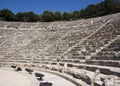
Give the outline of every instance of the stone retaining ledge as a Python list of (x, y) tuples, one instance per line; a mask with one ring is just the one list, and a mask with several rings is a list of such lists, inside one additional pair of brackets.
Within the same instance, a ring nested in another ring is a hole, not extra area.
[(87, 84), (86, 83), (79, 79), (77, 79), (67, 74), (58, 72), (59, 71), (53, 71), (46, 69), (32, 68), (35, 70), (37, 70), (50, 73), (61, 77), (71, 82), (77, 86), (91, 86)]

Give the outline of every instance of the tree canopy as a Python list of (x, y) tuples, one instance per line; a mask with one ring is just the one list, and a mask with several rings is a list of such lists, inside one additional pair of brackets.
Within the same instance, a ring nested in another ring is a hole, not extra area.
[(46, 22), (57, 21), (66, 20), (64, 21), (68, 20), (67, 21), (71, 20), (75, 20), (83, 18), (90, 18), (95, 17), (102, 16), (114, 13), (120, 12), (120, 0), (105, 0), (101, 2), (95, 5), (96, 4), (91, 4), (89, 5), (85, 8), (77, 11), (69, 12), (63, 12), (63, 13), (59, 11), (53, 12), (48, 10), (44, 11), (41, 15), (40, 13), (39, 15), (32, 12), (19, 12), (16, 14), (15, 14), (11, 11), (7, 9), (4, 9), (0, 10), (0, 18), (1, 20), (12, 21), (19, 21), (34, 22), (41, 21)]
[(0, 17), (4, 20), (9, 21), (13, 21), (15, 17), (14, 13), (11, 11), (7, 9), (2, 9), (4, 10), (0, 10)]

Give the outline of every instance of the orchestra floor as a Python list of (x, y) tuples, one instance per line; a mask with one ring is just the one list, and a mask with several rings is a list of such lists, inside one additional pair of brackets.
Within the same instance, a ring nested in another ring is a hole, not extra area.
[[(38, 81), (34, 75), (34, 74), (31, 75), (24, 71), (24, 70), (21, 72), (16, 72), (10, 69), (2, 68), (0, 68), (0, 86), (39, 86), (40, 82), (41, 81)], [(54, 85), (51, 86), (77, 86), (72, 83), (58, 76), (50, 74), (45, 72), (35, 71), (36, 72), (44, 74), (44, 77), (42, 82), (50, 82)]]
[(31, 86), (31, 80), (24, 75), (20, 73), (13, 71), (0, 69), (0, 86)]

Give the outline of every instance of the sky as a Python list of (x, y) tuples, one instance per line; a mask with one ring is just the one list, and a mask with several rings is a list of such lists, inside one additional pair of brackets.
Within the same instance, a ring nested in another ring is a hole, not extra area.
[(82, 9), (83, 8), (87, 7), (87, 5), (92, 4), (98, 4), (96, 3), (100, 2), (104, 0), (0, 0), (0, 10), (6, 8), (4, 9), (8, 9), (10, 10), (14, 13), (17, 14), (15, 13), (22, 12), (27, 12), (31, 11), (37, 14), (40, 14), (44, 12), (42, 11), (49, 10), (55, 12), (55, 11), (68, 12), (69, 12)]

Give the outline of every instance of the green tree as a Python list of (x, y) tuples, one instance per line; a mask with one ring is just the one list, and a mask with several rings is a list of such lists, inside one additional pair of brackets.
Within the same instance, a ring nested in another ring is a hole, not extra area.
[(71, 18), (74, 20), (81, 18), (80, 17), (80, 12), (78, 11), (73, 11), (71, 14)]
[(102, 16), (105, 15), (105, 10), (106, 12), (105, 8), (106, 10), (104, 2), (100, 2), (102, 3), (97, 4), (98, 12), (98, 16)]
[(20, 12), (16, 14), (16, 20), (21, 21), (34, 22), (38, 21), (39, 20), (39, 16), (35, 14), (32, 12), (23, 12), (25, 13)]
[(86, 9), (85, 7), (84, 13), (85, 13), (84, 17), (85, 15), (85, 18), (89, 18), (98, 16), (97, 13), (98, 15), (98, 10), (96, 5), (90, 4), (92, 5), (88, 5)]
[(21, 12), (18, 13), (14, 16), (16, 16), (16, 20), (19, 21), (24, 21), (23, 16), (24, 18), (25, 14)]
[(85, 13), (84, 9), (81, 9), (80, 12), (80, 18), (85, 18)]
[(62, 13), (58, 11), (57, 10), (54, 14), (54, 20), (59, 21), (57, 20), (62, 20)]
[(42, 15), (42, 21), (47, 22), (55, 21), (54, 20), (54, 16), (53, 12), (46, 10), (48, 11), (44, 11), (44, 13)]
[(42, 18), (42, 14), (40, 14), (39, 17), (39, 21), (43, 22), (41, 21), (43, 21)]
[(63, 15), (63, 20), (70, 20), (71, 18), (71, 14), (66, 12), (64, 12)]
[(119, 8), (120, 4), (116, 2), (116, 0), (115, 1), (111, 0), (105, 0), (104, 4), (105, 3), (106, 10), (106, 14), (109, 14), (117, 12), (118, 8)]
[(0, 17), (5, 20), (8, 21), (13, 21), (15, 17), (14, 13), (11, 11), (7, 9), (2, 9), (0, 12)]
[(35, 22), (39, 20), (39, 16), (38, 15), (33, 13), (34, 12), (29, 12), (25, 14), (27, 15), (26, 16), (30, 19), (27, 21), (31, 22)]

